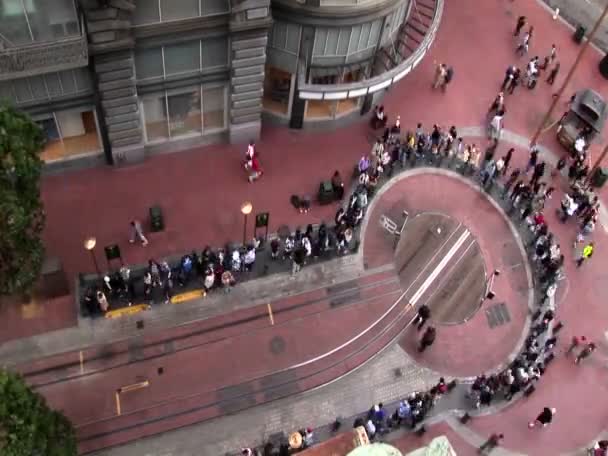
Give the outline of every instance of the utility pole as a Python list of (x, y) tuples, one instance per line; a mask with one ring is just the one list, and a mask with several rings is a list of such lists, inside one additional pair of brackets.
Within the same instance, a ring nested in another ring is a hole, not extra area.
[(608, 14), (608, 5), (607, 5), (588, 36), (582, 45), (574, 63), (570, 69), (563, 83), (558, 91), (553, 97), (550, 107), (532, 138), (530, 144), (531, 146), (536, 144), (541, 133), (546, 124), (548, 123), (556, 107), (579, 64), (584, 54), (589, 46), (600, 26)]

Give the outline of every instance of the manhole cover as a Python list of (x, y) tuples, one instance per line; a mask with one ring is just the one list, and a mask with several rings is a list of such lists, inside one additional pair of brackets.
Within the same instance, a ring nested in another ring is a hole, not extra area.
[(276, 355), (280, 354), (285, 351), (285, 346), (286, 344), (284, 339), (280, 336), (276, 336), (271, 339), (270, 344), (270, 352)]

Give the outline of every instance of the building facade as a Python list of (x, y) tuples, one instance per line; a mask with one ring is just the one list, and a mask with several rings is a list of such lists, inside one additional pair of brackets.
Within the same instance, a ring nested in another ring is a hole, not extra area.
[(215, 142), (240, 143), (259, 136), (262, 121), (304, 128), (345, 122), (366, 112), (383, 91), (414, 68), (421, 50), (430, 45), (438, 24), (443, 0), (271, 0), (178, 0), (0, 0), (0, 98), (31, 114), (44, 130), (48, 141), (41, 156), (50, 169), (101, 163), (117, 164), (141, 160), (149, 154)]

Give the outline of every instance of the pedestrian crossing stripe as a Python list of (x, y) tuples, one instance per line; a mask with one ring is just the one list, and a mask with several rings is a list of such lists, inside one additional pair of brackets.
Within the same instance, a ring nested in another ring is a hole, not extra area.
[(150, 306), (146, 304), (137, 304), (139, 305), (134, 305), (113, 310), (109, 310), (105, 315), (105, 318), (109, 319), (113, 319), (121, 317), (127, 315), (131, 315), (147, 310)]
[(203, 289), (198, 289), (200, 290), (195, 290), (174, 295), (171, 299), (171, 304), (178, 304), (196, 299), (204, 298), (207, 295)]

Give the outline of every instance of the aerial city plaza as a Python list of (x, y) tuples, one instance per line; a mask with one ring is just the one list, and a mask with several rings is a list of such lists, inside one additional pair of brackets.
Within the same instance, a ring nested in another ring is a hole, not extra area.
[(451, 456), (608, 456), (608, 211), (608, 128), (608, 0), (8, 0), (0, 1), (0, 456)]

